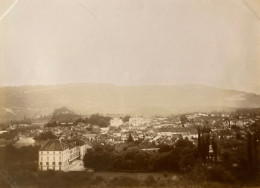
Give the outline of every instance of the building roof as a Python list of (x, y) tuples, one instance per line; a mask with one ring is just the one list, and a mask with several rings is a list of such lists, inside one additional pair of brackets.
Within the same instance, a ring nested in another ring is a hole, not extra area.
[(63, 141), (68, 145), (70, 149), (77, 146), (81, 146), (86, 144), (86, 142), (80, 139), (72, 139), (68, 140)]
[(61, 151), (65, 150), (69, 148), (67, 144), (63, 143), (61, 140), (57, 139), (48, 139), (46, 143), (40, 148), (40, 151)]

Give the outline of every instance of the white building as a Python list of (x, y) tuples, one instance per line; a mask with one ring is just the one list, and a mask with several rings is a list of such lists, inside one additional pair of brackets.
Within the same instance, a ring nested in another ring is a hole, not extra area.
[(67, 171), (69, 167), (71, 162), (76, 159), (83, 159), (84, 156), (90, 146), (88, 145), (83, 141), (78, 139), (70, 140), (53, 139), (49, 139), (40, 149), (39, 152), (39, 169), (42, 170), (56, 170)]
[(110, 126), (114, 127), (118, 127), (123, 124), (123, 120), (119, 118), (114, 118), (110, 120)]
[(107, 134), (109, 130), (109, 127), (104, 127), (106, 128), (100, 128), (100, 133), (103, 134)]
[(62, 143), (62, 141), (58, 139), (50, 139), (40, 148), (39, 153), (39, 169), (42, 170), (60, 170), (65, 171), (68, 169), (69, 165), (69, 160), (70, 156), (69, 151), (70, 153), (69, 148), (66, 144)]
[(131, 117), (133, 118), (129, 118), (129, 124), (135, 127), (138, 126), (142, 125), (147, 124), (150, 122), (150, 119), (146, 118), (145, 119), (141, 117)]
[(140, 117), (131, 117), (133, 118), (129, 118), (129, 124), (133, 126), (138, 126), (144, 124), (144, 119)]

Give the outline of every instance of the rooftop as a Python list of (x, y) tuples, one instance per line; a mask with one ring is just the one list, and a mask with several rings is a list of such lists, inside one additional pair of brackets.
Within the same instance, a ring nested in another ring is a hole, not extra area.
[(40, 151), (62, 151), (68, 149), (68, 146), (60, 140), (58, 139), (49, 139), (40, 149)]

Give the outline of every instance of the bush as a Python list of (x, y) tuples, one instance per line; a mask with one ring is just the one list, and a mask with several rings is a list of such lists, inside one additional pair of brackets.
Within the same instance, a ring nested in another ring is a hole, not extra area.
[(147, 176), (147, 177), (144, 181), (145, 185), (150, 186), (154, 185), (156, 182), (155, 178), (151, 175)]
[(168, 172), (163, 172), (163, 175), (166, 179), (169, 175)]
[(236, 178), (235, 177), (232, 173), (233, 172), (231, 172), (222, 166), (214, 166), (213, 168), (209, 170), (209, 179), (215, 181), (225, 182), (232, 183), (236, 182)]
[(109, 182), (110, 186), (119, 187), (135, 187), (139, 186), (139, 182), (136, 178), (132, 178), (124, 176), (119, 176), (121, 177), (116, 177), (114, 178)]
[(91, 184), (93, 185), (97, 185), (103, 182), (105, 182), (105, 181), (104, 177), (100, 176), (96, 176), (95, 178), (91, 180)]

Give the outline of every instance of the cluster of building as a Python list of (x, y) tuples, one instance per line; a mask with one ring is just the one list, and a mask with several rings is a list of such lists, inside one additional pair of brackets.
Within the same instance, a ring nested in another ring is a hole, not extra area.
[(30, 125), (16, 125), (18, 124), (11, 125), (7, 131), (13, 130), (16, 128), (26, 127), (26, 131), (20, 132), (18, 135), (19, 137), (28, 136), (34, 137), (44, 132), (50, 131), (61, 139), (50, 139), (43, 144), (39, 152), (39, 170), (58, 170), (67, 171), (74, 160), (79, 159), (81, 160), (87, 151), (91, 146), (93, 142), (115, 144), (123, 143), (128, 141), (130, 134), (134, 141), (138, 142), (142, 149), (148, 150), (162, 144), (167, 144), (171, 145), (181, 138), (186, 138), (196, 144), (198, 135), (197, 130), (197, 126), (205, 127), (205, 126), (210, 128), (212, 133), (219, 138), (235, 138), (239, 135), (242, 138), (246, 136), (247, 129), (258, 120), (260, 119), (260, 117), (250, 114), (245, 114), (241, 115), (237, 114), (219, 113), (193, 113), (180, 116), (179, 115), (168, 117), (155, 117), (151, 118), (147, 117), (130, 117), (128, 121), (126, 121), (119, 117), (111, 118), (109, 127), (101, 127), (82, 122), (74, 123), (76, 122), (66, 122), (66, 126), (60, 125), (62, 126), (47, 127), (43, 126), (37, 128), (29, 129)]

